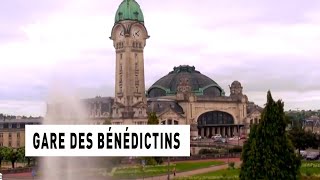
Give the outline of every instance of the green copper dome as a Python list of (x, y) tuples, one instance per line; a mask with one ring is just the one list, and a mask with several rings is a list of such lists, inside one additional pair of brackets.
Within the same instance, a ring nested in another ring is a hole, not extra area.
[(123, 1), (119, 6), (115, 16), (115, 23), (116, 23), (123, 20), (133, 20), (144, 23), (144, 19), (142, 11), (138, 3), (134, 0), (123, 0)]

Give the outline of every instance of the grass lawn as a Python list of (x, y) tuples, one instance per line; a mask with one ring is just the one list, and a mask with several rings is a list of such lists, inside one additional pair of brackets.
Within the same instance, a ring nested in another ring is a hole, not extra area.
[[(113, 173), (113, 177), (120, 178), (132, 179), (137, 178), (148, 177), (162, 175), (167, 173), (168, 169), (167, 165), (165, 164), (166, 165), (146, 166), (143, 170), (142, 167), (135, 167), (117, 168)], [(179, 162), (174, 164), (170, 164), (170, 171), (172, 171), (174, 167), (176, 168), (176, 172), (180, 172), (187, 171), (204, 168), (212, 166), (224, 164), (224, 162), (218, 161), (210, 161), (206, 162)]]
[(198, 175), (191, 177), (194, 179), (238, 179), (239, 175), (240, 169), (223, 169), (225, 170), (221, 170), (207, 173)]
[(303, 161), (301, 167), (300, 171), (303, 176), (315, 176), (319, 177), (320, 180), (320, 161)]
[[(227, 170), (229, 169), (223, 169), (225, 170), (220, 170), (212, 172), (201, 174), (190, 177), (176, 178), (179, 179), (195, 180), (202, 179), (230, 179), (228, 180), (234, 179), (238, 179), (240, 169), (233, 169)], [(312, 161), (306, 162), (305, 160), (302, 164), (300, 171), (302, 175), (302, 179), (311, 179), (309, 180), (316, 179), (320, 179), (320, 161)]]

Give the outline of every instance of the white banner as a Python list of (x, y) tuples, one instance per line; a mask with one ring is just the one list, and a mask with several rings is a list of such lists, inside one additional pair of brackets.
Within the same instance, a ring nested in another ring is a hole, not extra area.
[(155, 156), (159, 157), (176, 156), (190, 156), (190, 125), (26, 125), (25, 146), (26, 156), (36, 157), (55, 156), (63, 157), (82, 156), (112, 156), (110, 157), (121, 156), (125, 157), (134, 156)]

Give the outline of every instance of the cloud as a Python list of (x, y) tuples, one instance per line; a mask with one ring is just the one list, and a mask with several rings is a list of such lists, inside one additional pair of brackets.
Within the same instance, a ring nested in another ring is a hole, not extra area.
[(29, 116), (35, 116), (44, 115), (44, 114), (46, 110), (46, 103), (43, 101), (26, 101), (18, 100), (20, 101), (12, 100), (0, 100), (0, 105), (1, 113), (5, 114), (14, 115), (19, 115), (24, 116), (22, 115)]
[[(320, 88), (316, 82), (320, 76), (318, 72), (319, 43), (320, 37), (319, 15), (320, 3), (316, 0), (312, 0), (302, 3), (297, 0), (270, 1), (258, 0), (232, 1), (204, 0), (200, 3), (192, 0), (176, 1), (162, 0), (164, 1), (138, 1), (144, 13), (146, 26), (151, 37), (147, 42), (145, 50), (145, 65), (146, 87), (150, 87), (155, 81), (168, 73), (175, 66), (186, 64), (193, 65), (200, 71), (213, 79), (228, 92), (228, 86), (234, 80), (239, 80), (243, 85), (246, 92), (251, 100), (263, 104), (266, 91), (270, 89), (288, 102), (288, 108), (298, 106), (307, 108), (312, 107), (319, 108), (320, 104), (316, 97)], [(50, 2), (33, 0), (27, 2), (20, 0), (13, 0), (4, 3), (0, 7), (0, 45), (0, 65), (3, 76), (0, 77), (0, 99), (5, 107), (7, 102), (29, 102), (33, 108), (29, 111), (45, 114), (42, 107), (33, 101), (45, 102), (51, 88), (55, 81), (62, 81), (72, 84), (82, 96), (87, 97), (98, 95), (114, 96), (115, 56), (113, 44), (109, 38), (114, 21), (114, 15), (120, 1), (89, 0), (75, 0), (65, 1), (59, 0)], [(7, 109), (11, 109), (13, 113), (18, 113), (14, 106), (9, 105)], [(309, 98), (302, 98), (306, 103), (298, 102), (296, 96)], [(26, 108), (18, 112), (26, 112)]]

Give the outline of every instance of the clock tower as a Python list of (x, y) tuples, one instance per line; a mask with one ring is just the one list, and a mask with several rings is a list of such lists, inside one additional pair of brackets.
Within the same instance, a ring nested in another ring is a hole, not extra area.
[(144, 17), (139, 5), (135, 0), (123, 0), (119, 6), (115, 16), (115, 23), (112, 29), (110, 40), (113, 40), (113, 44), (115, 49), (116, 59), (115, 88), (115, 102), (113, 107), (112, 120), (113, 124), (147, 124), (147, 102), (145, 94), (144, 63), (144, 48), (146, 44), (146, 40), (149, 36), (144, 24)]

